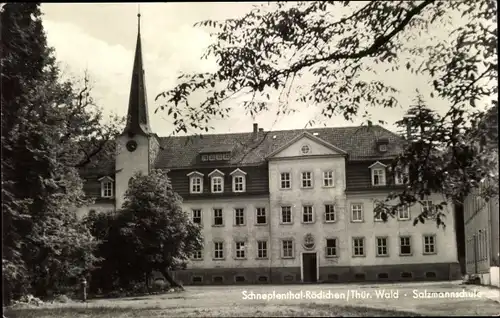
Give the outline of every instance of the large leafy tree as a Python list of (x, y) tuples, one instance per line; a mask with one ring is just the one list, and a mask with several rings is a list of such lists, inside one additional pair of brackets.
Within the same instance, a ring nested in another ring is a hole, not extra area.
[[(393, 108), (400, 105), (397, 96), (397, 89), (380, 80), (377, 72), (392, 71), (407, 71), (428, 79), (431, 98), (449, 104), (444, 115), (426, 111), (422, 97), (419, 106), (408, 111), (414, 117), (401, 122), (418, 133), (406, 143), (406, 150), (396, 161), (400, 170), (405, 166), (411, 168), (409, 188), (402, 193), (392, 195), (381, 206), (382, 212), (393, 215), (398, 204), (420, 204), (429, 192), (442, 193), (445, 201), (459, 202), (491, 172), (489, 164), (484, 165), (484, 153), (472, 146), (473, 141), (462, 136), (482, 136), (481, 128), (475, 124), (484, 114), (484, 105), (497, 107), (497, 53), (496, 0), (460, 1), (425, 0), (421, 1), (380, 1), (358, 2), (348, 1), (276, 2), (257, 6), (243, 17), (221, 21), (202, 21), (198, 26), (211, 28), (214, 41), (208, 48), (204, 57), (214, 59), (217, 67), (214, 72), (181, 75), (175, 87), (158, 95), (163, 110), (173, 117), (177, 133), (193, 128), (199, 131), (208, 131), (211, 118), (225, 117), (234, 106), (226, 101), (232, 97), (245, 93), (252, 95), (252, 101), (244, 104), (243, 108), (251, 114), (268, 110), (268, 101), (278, 101), (278, 113), (293, 111), (289, 104), (299, 102), (318, 108), (326, 118), (341, 114), (348, 120), (369, 114), (373, 107)], [(440, 222), (442, 204), (437, 204), (418, 219), (435, 218)], [(205, 96), (199, 104), (189, 103), (192, 95)], [(444, 37), (436, 36), (437, 30), (446, 32)], [(489, 142), (479, 138), (478, 143)], [(394, 204), (395, 198), (402, 199)]]
[[(161, 272), (172, 286), (181, 287), (170, 276), (169, 271), (181, 268), (185, 265), (191, 253), (201, 248), (202, 240), (199, 226), (193, 223), (186, 212), (182, 210), (182, 198), (174, 192), (166, 172), (161, 170), (153, 170), (149, 175), (136, 174), (130, 181), (123, 207), (119, 212), (105, 216), (95, 216), (91, 218), (95, 234), (103, 239), (99, 248), (100, 254), (103, 258), (95, 277), (103, 277), (106, 272), (110, 278), (119, 280), (122, 287), (128, 287), (130, 283), (148, 281), (153, 271)], [(107, 282), (106, 286), (113, 286), (112, 282)]]
[[(470, 123), (464, 119), (465, 114), (460, 115), (456, 122), (447, 123), (444, 117), (428, 107), (422, 96), (418, 95), (413, 106), (409, 109), (405, 118), (397, 122), (398, 126), (408, 128), (408, 146), (404, 148), (403, 153), (394, 160), (390, 168), (394, 171), (401, 174), (409, 186), (399, 192), (392, 192), (384, 201), (380, 201), (374, 212), (386, 220), (389, 215), (394, 216), (399, 206), (415, 204), (424, 200), (432, 193), (439, 193), (443, 195), (443, 200), (451, 200), (457, 204), (461, 204), (466, 197), (471, 194), (480, 196), (488, 200), (498, 195), (498, 116), (498, 109), (496, 105), (490, 108), (485, 112), (478, 112), (470, 117)], [(425, 209), (415, 218), (414, 223), (423, 222), (427, 219), (433, 219), (440, 225), (445, 225), (444, 220), (446, 216), (444, 209), (446, 202), (439, 202), (429, 209)]]
[(78, 169), (90, 162), (94, 156), (105, 153), (117, 131), (115, 120), (103, 126), (101, 113), (91, 100), (87, 77), (80, 83), (73, 81), (63, 81), (51, 49), (47, 46), (38, 3), (11, 3), (3, 5), (1, 13), (2, 35), (1, 47), (2, 157), (2, 190), (3, 248), (2, 266), (5, 290), (4, 301), (27, 291), (44, 297), (49, 290), (59, 291), (72, 279), (90, 269), (93, 262), (92, 252), (96, 244), (87, 228), (76, 220), (75, 208), (87, 202), (84, 195)]

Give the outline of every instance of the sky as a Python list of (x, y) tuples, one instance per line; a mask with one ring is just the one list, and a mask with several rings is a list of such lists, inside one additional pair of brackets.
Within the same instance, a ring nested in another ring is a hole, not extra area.
[[(94, 99), (106, 114), (126, 115), (127, 111), (133, 61), (137, 32), (137, 20), (138, 4), (130, 3), (42, 3), (43, 21), (49, 45), (55, 48), (56, 56), (65, 74), (71, 76), (82, 77), (86, 69), (92, 81)], [(150, 118), (152, 130), (160, 136), (169, 136), (173, 130), (172, 119), (164, 112), (153, 113), (159, 105), (154, 99), (158, 94), (173, 87), (180, 72), (199, 72), (212, 70), (214, 66), (210, 61), (200, 59), (210, 42), (210, 35), (204, 30), (193, 25), (197, 22), (209, 19), (219, 20), (240, 17), (252, 8), (255, 2), (211, 2), (201, 3), (185, 2), (183, 3), (144, 3), (140, 4), (142, 42)], [(304, 128), (307, 123), (320, 110), (300, 105), (295, 106), (298, 110), (295, 114), (277, 118), (274, 112), (265, 112), (254, 118), (244, 113), (239, 102), (235, 100), (235, 107), (229, 118), (212, 122), (215, 130), (210, 133), (250, 132), (254, 122), (266, 130), (295, 129)], [(425, 79), (418, 78), (404, 71), (397, 74), (379, 74), (382, 79), (400, 90), (400, 103), (406, 107), (391, 109), (376, 109), (372, 111), (374, 122), (380, 119), (388, 122), (387, 128), (395, 130), (393, 123), (402, 117), (407, 107), (414, 100), (416, 88), (425, 93), (428, 86)], [(347, 121), (342, 118), (334, 118), (320, 122), (332, 127), (358, 125), (362, 122), (361, 118), (353, 122)], [(433, 106), (439, 110), (448, 108), (444, 102)]]

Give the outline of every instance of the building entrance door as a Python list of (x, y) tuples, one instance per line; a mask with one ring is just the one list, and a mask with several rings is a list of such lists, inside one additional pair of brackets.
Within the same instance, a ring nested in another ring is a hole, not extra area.
[(303, 282), (306, 283), (313, 283), (317, 282), (318, 267), (317, 260), (317, 253), (303, 253), (302, 256), (302, 272)]

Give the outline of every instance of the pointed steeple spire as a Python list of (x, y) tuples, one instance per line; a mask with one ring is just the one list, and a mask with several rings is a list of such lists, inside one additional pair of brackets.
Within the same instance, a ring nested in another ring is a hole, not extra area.
[(140, 21), (141, 14), (138, 12), (138, 29), (136, 46), (132, 77), (129, 101), (127, 124), (124, 132), (132, 135), (137, 134), (145, 134), (147, 135), (151, 133), (151, 129), (149, 123), (145, 77), (143, 67), (142, 48), (141, 44)]

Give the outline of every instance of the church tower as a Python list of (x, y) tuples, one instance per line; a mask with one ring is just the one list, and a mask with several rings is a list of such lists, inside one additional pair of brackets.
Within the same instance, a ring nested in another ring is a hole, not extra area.
[(121, 135), (117, 138), (116, 151), (116, 173), (115, 177), (116, 185), (116, 208), (120, 209), (124, 201), (124, 195), (128, 187), (128, 183), (131, 178), (137, 171), (147, 175), (153, 167), (159, 147), (159, 143), (157, 135), (152, 133), (150, 126), (148, 111), (145, 77), (143, 65), (140, 25), (140, 14), (138, 14), (138, 29), (130, 92), (126, 126)]

